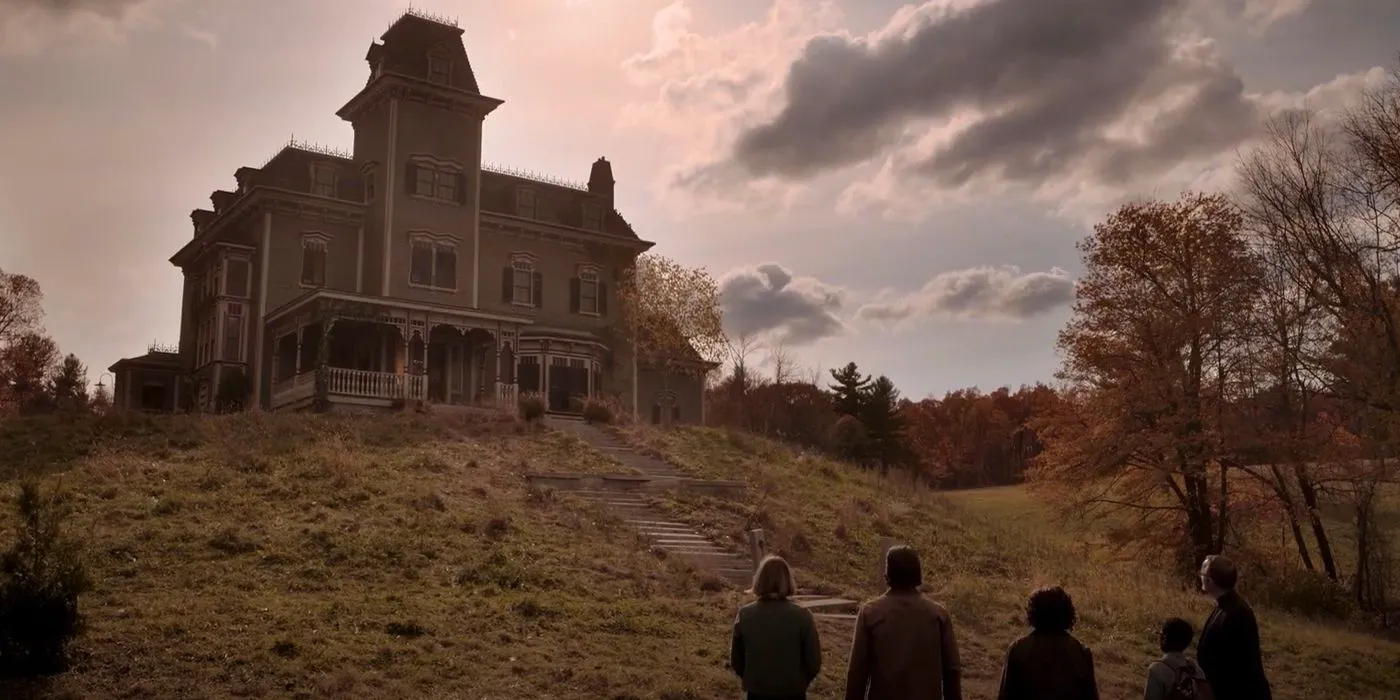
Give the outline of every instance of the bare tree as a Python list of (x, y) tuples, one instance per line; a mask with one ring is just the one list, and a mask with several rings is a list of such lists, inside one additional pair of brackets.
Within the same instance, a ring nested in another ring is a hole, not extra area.
[(776, 384), (786, 384), (792, 382), (797, 377), (797, 366), (795, 358), (786, 341), (782, 337), (778, 337), (768, 344), (768, 351), (766, 362), (772, 366), (772, 381)]

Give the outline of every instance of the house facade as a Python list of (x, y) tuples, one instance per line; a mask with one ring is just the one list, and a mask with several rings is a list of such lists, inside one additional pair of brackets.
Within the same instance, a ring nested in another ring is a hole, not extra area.
[(414, 11), (401, 17), (368, 49), (368, 82), (336, 113), (354, 128), (353, 150), (346, 152), (292, 142), (259, 167), (241, 167), (234, 174), (235, 188), (211, 193), (211, 207), (192, 211), (193, 237), (169, 259), (184, 275), (179, 349), (188, 408), (210, 411), (233, 395), (246, 407), (274, 410), (389, 408), (421, 402), (444, 404), (515, 403), (520, 391), (543, 393), (551, 411), (578, 411), (583, 396), (613, 396), (644, 420), (694, 422), (701, 420), (702, 381), (638, 364), (622, 335), (615, 285), (637, 256), (654, 245), (640, 238), (614, 207), (614, 177), (607, 159), (594, 161), (585, 185), (482, 164), (481, 147), (484, 122), (503, 101), (480, 93), (458, 26)]

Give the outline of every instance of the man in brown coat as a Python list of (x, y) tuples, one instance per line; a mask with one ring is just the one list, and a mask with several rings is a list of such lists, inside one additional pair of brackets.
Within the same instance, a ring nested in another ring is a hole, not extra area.
[(917, 552), (906, 546), (897, 546), (887, 550), (884, 575), (890, 590), (881, 596), (863, 605), (857, 616), (847, 678), (846, 700), (962, 700), (959, 653), (950, 616), (944, 607), (920, 594), (918, 587), (922, 584), (921, 564)]

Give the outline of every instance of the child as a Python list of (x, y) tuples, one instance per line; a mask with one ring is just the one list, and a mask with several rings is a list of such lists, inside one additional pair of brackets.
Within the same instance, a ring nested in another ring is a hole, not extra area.
[(1193, 640), (1194, 630), (1191, 623), (1181, 618), (1173, 618), (1166, 621), (1161, 628), (1159, 639), (1163, 656), (1149, 666), (1144, 700), (1214, 700), (1202, 669), (1185, 652)]

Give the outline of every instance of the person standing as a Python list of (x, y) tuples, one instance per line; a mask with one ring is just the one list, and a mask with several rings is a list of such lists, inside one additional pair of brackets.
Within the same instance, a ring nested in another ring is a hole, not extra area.
[(770, 555), (761, 561), (753, 580), (752, 591), (757, 599), (739, 609), (732, 631), (729, 665), (742, 682), (747, 700), (805, 700), (807, 688), (819, 673), (821, 666), (820, 641), (812, 614), (792, 601), (796, 588), (790, 566), (783, 558)]
[(862, 605), (857, 615), (847, 676), (845, 700), (962, 700), (959, 652), (950, 615), (943, 606), (924, 597), (918, 589), (922, 583), (921, 562), (913, 548), (901, 545), (889, 548), (885, 558), (886, 593)]
[(1092, 652), (1070, 633), (1076, 621), (1076, 614), (1071, 596), (1059, 586), (1038, 588), (1028, 599), (1025, 618), (1032, 631), (1011, 645), (1008, 651), (1004, 666), (997, 700), (1099, 700)]
[(1271, 688), (1264, 671), (1257, 620), (1251, 607), (1235, 590), (1238, 580), (1238, 572), (1234, 564), (1224, 556), (1214, 555), (1205, 558), (1200, 569), (1201, 590), (1217, 602), (1203, 626), (1197, 645), (1197, 659), (1218, 700), (1272, 700)]
[(1186, 654), (1195, 634), (1193, 627), (1189, 621), (1181, 618), (1171, 618), (1162, 625), (1158, 639), (1163, 656), (1149, 665), (1144, 695), (1144, 700), (1211, 700), (1214, 696), (1205, 677), (1198, 664)]

